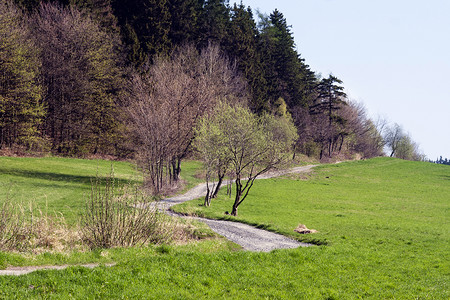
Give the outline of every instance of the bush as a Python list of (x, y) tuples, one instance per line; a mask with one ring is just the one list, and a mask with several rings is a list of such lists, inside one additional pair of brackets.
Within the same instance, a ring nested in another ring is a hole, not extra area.
[(159, 243), (170, 240), (172, 229), (167, 216), (159, 211), (153, 201), (142, 193), (137, 187), (133, 187), (129, 185), (119, 189), (113, 175), (110, 175), (107, 179), (101, 180), (97, 177), (92, 183), (91, 194), (86, 202), (85, 213), (82, 219), (81, 230), (83, 241), (92, 249), (96, 248), (129, 247), (150, 243)]

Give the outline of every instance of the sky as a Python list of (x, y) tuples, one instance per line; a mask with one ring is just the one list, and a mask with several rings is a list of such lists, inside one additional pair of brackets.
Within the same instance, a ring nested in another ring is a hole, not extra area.
[(398, 123), (419, 146), (420, 150), (430, 159), (435, 160), (439, 155), (450, 159), (450, 0), (277, 0), (242, 0), (243, 4), (268, 15), (276, 8), (283, 14), (291, 28), (298, 52), (312, 70), (326, 77), (331, 73), (341, 79), (350, 99), (363, 103), (372, 119), (383, 117), (391, 123)]

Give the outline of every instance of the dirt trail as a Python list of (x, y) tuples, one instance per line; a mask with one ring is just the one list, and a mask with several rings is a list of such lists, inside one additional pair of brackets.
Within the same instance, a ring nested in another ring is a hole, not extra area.
[[(237, 222), (218, 220), (214, 220), (203, 218), (193, 218), (208, 224), (213, 231), (242, 246), (244, 250), (269, 252), (276, 249), (304, 247), (310, 246), (312, 244), (302, 243), (279, 234), (256, 228), (252, 226)], [(187, 201), (199, 198), (206, 194), (206, 184), (204, 183), (195, 187), (184, 194), (163, 200), (158, 203), (158, 207), (171, 215), (187, 218), (175, 213), (170, 210), (171, 206)], [(257, 179), (265, 179), (277, 177), (291, 173), (306, 173), (317, 165), (308, 165), (284, 170), (269, 172), (258, 177)]]
[[(13, 267), (8, 267), (8, 268), (4, 270), (0, 270), (0, 276), (9, 275), (17, 276), (26, 274), (39, 270), (60, 270), (65, 269), (72, 266), (76, 266), (88, 268), (94, 268), (100, 266), (100, 264), (96, 263), (92, 263), (94, 264), (71, 265), (61, 265), (55, 266), (57, 265), (43, 266), (35, 266)], [(110, 267), (116, 264), (112, 263), (110, 264), (104, 264), (104, 266)]]

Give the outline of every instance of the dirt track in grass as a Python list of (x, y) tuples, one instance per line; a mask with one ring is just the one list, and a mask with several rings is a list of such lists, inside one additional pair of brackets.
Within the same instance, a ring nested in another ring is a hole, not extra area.
[[(193, 188), (184, 194), (162, 200), (158, 202), (158, 207), (171, 215), (186, 218), (193, 218), (205, 223), (215, 232), (225, 237), (231, 241), (242, 246), (243, 250), (269, 252), (276, 249), (304, 247), (310, 246), (312, 244), (302, 243), (279, 234), (256, 228), (246, 224), (236, 222), (220, 220), (215, 220), (203, 218), (183, 216), (175, 213), (170, 210), (171, 206), (202, 197), (206, 194), (206, 184), (204, 183)], [(315, 165), (307, 165), (286, 170), (282, 170), (269, 172), (258, 177), (257, 179), (265, 179), (277, 177), (287, 174), (294, 173), (308, 173)]]

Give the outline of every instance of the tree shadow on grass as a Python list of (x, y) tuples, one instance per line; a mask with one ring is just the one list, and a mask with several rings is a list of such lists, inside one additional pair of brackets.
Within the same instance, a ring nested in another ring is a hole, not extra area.
[[(90, 176), (75, 175), (59, 173), (47, 172), (35, 171), (29, 170), (7, 169), (0, 168), (0, 176), (3, 175), (33, 179), (48, 180), (48, 181), (65, 182), (73, 184), (77, 183), (90, 186), (91, 182), (97, 178), (102, 181), (111, 178), (109, 174), (105, 175), (101, 174)], [(131, 180), (122, 179), (114, 178), (118, 185), (131, 184), (135, 184), (139, 182), (129, 179)], [(38, 183), (39, 185), (43, 185), (51, 187), (60, 187), (60, 185), (56, 185)]]

